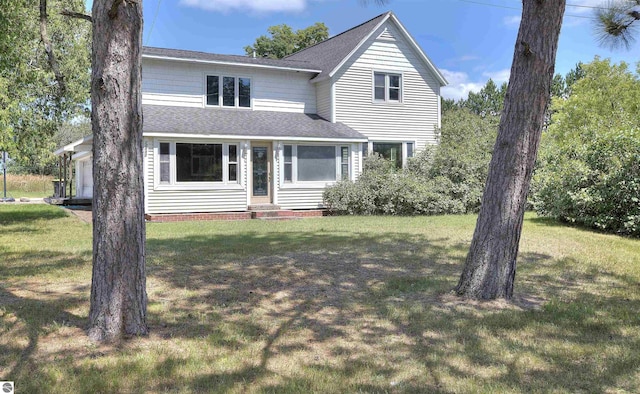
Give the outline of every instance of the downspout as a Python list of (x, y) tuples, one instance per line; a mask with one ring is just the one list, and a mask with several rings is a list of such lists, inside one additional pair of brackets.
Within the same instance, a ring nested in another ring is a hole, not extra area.
[(144, 214), (147, 214), (149, 210), (148, 207), (148, 153), (149, 149), (148, 145), (149, 141), (146, 139), (144, 139), (143, 160), (143, 184)]
[(335, 96), (336, 98), (335, 89), (335, 84), (332, 78), (330, 80), (331, 85), (330, 90), (330, 119), (331, 123), (336, 123), (337, 116), (336, 115), (336, 109)]

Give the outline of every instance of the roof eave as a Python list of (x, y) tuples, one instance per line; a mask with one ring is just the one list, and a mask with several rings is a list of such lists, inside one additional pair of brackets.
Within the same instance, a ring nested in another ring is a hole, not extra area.
[(146, 131), (142, 133), (144, 137), (184, 138), (201, 139), (235, 140), (266, 140), (287, 141), (332, 142), (351, 142), (356, 143), (369, 141), (366, 137), (362, 138), (354, 137), (339, 137), (335, 138), (327, 137), (308, 137), (286, 136), (267, 136), (246, 135), (224, 134), (193, 134), (169, 132)]
[(290, 67), (280, 66), (264, 65), (234, 62), (229, 62), (213, 60), (194, 59), (188, 58), (165, 56), (143, 54), (142, 58), (161, 60), (178, 61), (182, 62), (206, 64), (213, 64), (233, 66), (256, 68), (280, 70), (301, 72), (318, 73), (322, 71), (318, 69), (306, 68)]
[(378, 30), (380, 26), (386, 22), (392, 14), (392, 12), (387, 12), (380, 22), (361, 40), (338, 65), (332, 70), (331, 70), (326, 78), (330, 78), (334, 76), (337, 71), (341, 69), (344, 65), (360, 48), (373, 34), (374, 32)]
[(93, 134), (84, 137), (78, 140), (64, 146), (55, 151), (54, 150), (54, 155), (59, 156), (63, 154), (71, 152), (76, 152), (85, 151), (92, 148)]

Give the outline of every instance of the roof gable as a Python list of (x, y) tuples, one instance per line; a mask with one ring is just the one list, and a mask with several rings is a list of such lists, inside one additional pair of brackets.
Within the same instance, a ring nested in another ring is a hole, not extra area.
[[(391, 21), (395, 26), (400, 34), (409, 44), (429, 70), (434, 74), (439, 83), (443, 86), (447, 85), (447, 81), (393, 13), (389, 11), (374, 18), (364, 23), (315, 45), (283, 58), (287, 60), (305, 61), (317, 65), (322, 71), (311, 81), (316, 82), (332, 77), (378, 30), (386, 21)], [(376, 38), (391, 40), (396, 40), (400, 37), (393, 35), (385, 28)]]
[(391, 14), (391, 11), (378, 16), (355, 27), (312, 46), (301, 50), (284, 58), (286, 60), (293, 60), (309, 62), (320, 67), (322, 71), (313, 79), (317, 81), (332, 76), (336, 69), (358, 49), (370, 36)]

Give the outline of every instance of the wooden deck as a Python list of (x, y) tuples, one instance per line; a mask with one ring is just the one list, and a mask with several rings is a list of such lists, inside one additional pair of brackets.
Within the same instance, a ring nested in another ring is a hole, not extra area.
[(48, 197), (43, 200), (49, 204), (53, 205), (74, 206), (72, 205), (83, 206), (87, 206), (92, 205), (92, 199), (88, 198), (66, 198)]

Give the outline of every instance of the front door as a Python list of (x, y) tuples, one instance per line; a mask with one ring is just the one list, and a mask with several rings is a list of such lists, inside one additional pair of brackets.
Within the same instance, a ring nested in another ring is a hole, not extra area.
[(270, 204), (272, 201), (271, 170), (272, 172), (272, 154), (271, 143), (252, 143), (251, 150), (252, 175), (251, 196), (251, 204)]

